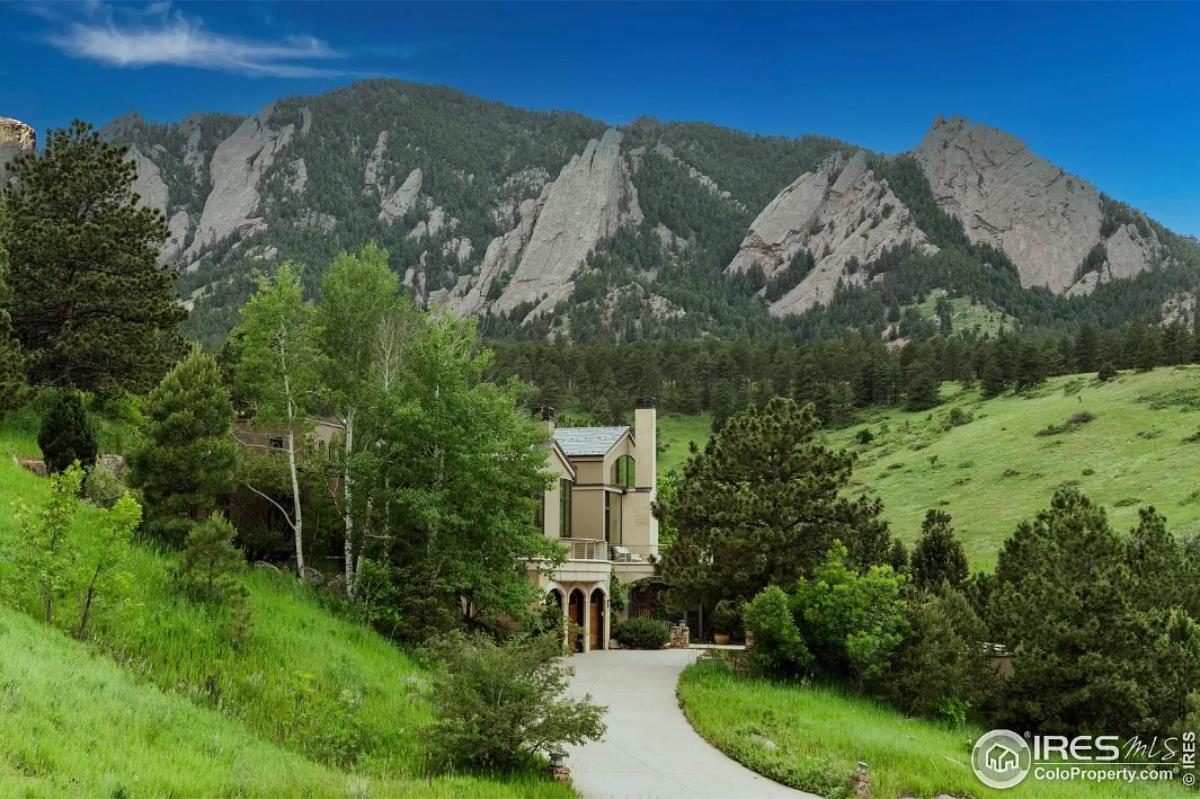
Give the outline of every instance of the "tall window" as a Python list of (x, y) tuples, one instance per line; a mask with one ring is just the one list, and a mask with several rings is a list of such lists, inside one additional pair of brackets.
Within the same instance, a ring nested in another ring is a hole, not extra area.
[(567, 479), (560, 479), (559, 484), (559, 489), (560, 495), (559, 499), (560, 521), (559, 529), (560, 537), (569, 538), (572, 534), (572, 482)]
[(614, 464), (612, 482), (615, 485), (628, 489), (634, 488), (636, 484), (636, 468), (635, 459), (631, 456), (625, 455), (618, 458)]
[(545, 512), (546, 500), (545, 491), (539, 493), (535, 500), (534, 523), (537, 530), (544, 534), (545, 532)]

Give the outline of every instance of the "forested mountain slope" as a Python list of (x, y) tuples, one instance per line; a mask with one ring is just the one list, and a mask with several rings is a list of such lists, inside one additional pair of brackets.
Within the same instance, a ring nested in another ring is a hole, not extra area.
[(420, 303), (480, 317), (492, 337), (538, 338), (557, 333), (578, 341), (781, 335), (820, 336), (848, 327), (884, 331), (889, 312), (941, 287), (1040, 326), (1085, 319), (1108, 326), (1162, 314), (1163, 303), (1189, 306), (1200, 271), (1200, 249), (1031, 152), (1011, 135), (959, 118), (937, 119), (910, 155), (887, 158), (826, 137), (761, 137), (701, 123), (665, 123), (643, 118), (619, 129), (570, 112), (530, 112), (434, 86), (373, 79), (318, 96), (284, 98), (248, 118), (199, 113), (175, 125), (151, 124), (132, 114), (107, 126), (106, 136), (131, 146), (142, 201), (165, 211), (171, 232), (161, 260), (182, 269), (181, 291), (193, 309), (191, 332), (210, 341), (220, 339), (249, 289), (251, 273), (290, 258), (306, 263), (312, 288), (333, 253), (378, 239)]

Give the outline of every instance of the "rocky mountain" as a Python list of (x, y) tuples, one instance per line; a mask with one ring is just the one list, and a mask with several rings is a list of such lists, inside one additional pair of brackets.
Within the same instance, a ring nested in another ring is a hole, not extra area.
[[(1044, 323), (1061, 316), (1121, 317), (1195, 290), (1200, 249), (1034, 154), (1014, 136), (960, 118), (938, 119), (911, 153), (889, 158), (824, 137), (760, 137), (700, 123), (662, 123), (645, 118), (618, 129), (573, 113), (526, 111), (474, 98), (451, 89), (393, 81), (364, 81), (321, 96), (285, 98), (248, 117), (198, 113), (176, 124), (152, 124), (133, 114), (110, 122), (103, 135), (130, 147), (141, 202), (164, 211), (171, 232), (160, 260), (179, 269), (194, 335), (213, 341), (224, 335), (250, 288), (252, 274), (289, 258), (307, 264), (310, 288), (318, 290), (320, 269), (337, 252), (375, 239), (389, 249), (394, 267), (420, 302), (478, 318), (489, 335), (531, 337), (561, 334), (578, 339), (757, 335), (785, 331), (806, 335), (847, 325), (885, 329), (897, 312), (939, 287)], [(1144, 299), (1120, 311), (1109, 287), (1131, 287)], [(0, 148), (14, 138), (0, 122)]]
[(8, 177), (6, 166), (10, 160), (19, 155), (34, 151), (36, 144), (36, 133), (30, 126), (10, 118), (0, 117), (0, 183), (6, 181)]

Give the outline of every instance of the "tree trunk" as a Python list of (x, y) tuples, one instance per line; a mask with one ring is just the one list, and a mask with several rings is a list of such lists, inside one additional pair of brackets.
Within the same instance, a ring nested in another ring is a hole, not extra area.
[(344, 545), (346, 592), (348, 597), (353, 597), (355, 593), (356, 568), (354, 558), (354, 522), (352, 510), (353, 490), (350, 469), (350, 458), (353, 451), (353, 430), (355, 414), (352, 412), (346, 415), (345, 424), (343, 479), (345, 540)]
[[(288, 457), (293, 499), (293, 524), (298, 577), (303, 581), (304, 577), (304, 565), (302, 532), (303, 528), (300, 486), (298, 479), (295, 442), (295, 407), (289, 398), (288, 405), (288, 415), (289, 421), (287, 438), (288, 444)], [(289, 381), (285, 378), (285, 390), (290, 391)]]

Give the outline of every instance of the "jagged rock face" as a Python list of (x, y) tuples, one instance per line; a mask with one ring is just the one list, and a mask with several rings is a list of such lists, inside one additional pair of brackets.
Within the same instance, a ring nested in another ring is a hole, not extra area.
[(0, 117), (0, 182), (7, 181), (9, 174), (7, 167), (8, 163), (17, 156), (35, 151), (36, 145), (36, 135), (33, 128), (15, 119)]
[(642, 217), (628, 167), (620, 151), (622, 133), (609, 128), (599, 140), (591, 139), (582, 154), (572, 158), (544, 193), (544, 199), (518, 267), (510, 282), (494, 305), (497, 310), (506, 312), (526, 302), (552, 303), (568, 297), (574, 285), (571, 278), (599, 243), (614, 234), (623, 223), (640, 223)]
[(529, 199), (519, 204), (517, 212), (520, 221), (516, 226), (502, 236), (494, 238), (489, 244), (482, 259), (477, 276), (462, 276), (443, 303), (458, 316), (470, 316), (478, 314), (485, 308), (493, 286), (510, 266), (515, 263), (531, 240), (535, 224), (550, 192), (548, 185), (537, 200)]
[(378, 219), (389, 225), (402, 218), (415, 206), (423, 184), (423, 173), (420, 168), (412, 170), (400, 187), (382, 200)]
[(816, 172), (805, 173), (776, 196), (758, 216), (726, 271), (742, 274), (759, 265), (768, 279), (785, 270), (792, 259), (806, 249), (812, 255), (816, 264), (804, 278), (770, 306), (771, 312), (778, 316), (797, 314), (830, 300), (839, 281), (847, 284), (862, 283), (866, 275), (857, 267), (875, 260), (887, 249), (907, 244), (928, 252), (936, 251), (915, 223), (910, 212), (889, 188), (867, 165), (865, 153), (859, 151), (847, 161), (840, 153), (826, 160)]
[(262, 176), (291, 141), (295, 126), (290, 124), (278, 129), (271, 125), (272, 108), (268, 107), (257, 116), (247, 118), (234, 133), (217, 146), (209, 167), (212, 189), (206, 199), (195, 238), (187, 254), (189, 258), (197, 255), (202, 248), (222, 241), (237, 231), (245, 232), (259, 228), (258, 221), (252, 216), (261, 204), (260, 185)]
[(1153, 266), (1159, 256), (1157, 239), (1143, 239), (1136, 231), (1117, 230), (1106, 243), (1110, 257), (1108, 271), (1077, 277), (1082, 262), (1101, 239), (1103, 209), (1099, 193), (1093, 186), (1031, 153), (1024, 143), (1009, 134), (957, 117), (936, 120), (913, 154), (921, 164), (938, 203), (961, 221), (971, 241), (988, 243), (1004, 251), (1018, 268), (1022, 286), (1044, 286), (1058, 293), (1073, 287), (1073, 292), (1090, 291), (1096, 283), (1111, 277), (1131, 277)]
[(169, 197), (169, 190), (162, 178), (159, 168), (151, 159), (142, 154), (138, 147), (134, 146), (129, 149), (128, 157), (135, 163), (137, 170), (137, 176), (132, 188), (140, 196), (140, 204), (145, 207), (156, 209), (166, 214)]

